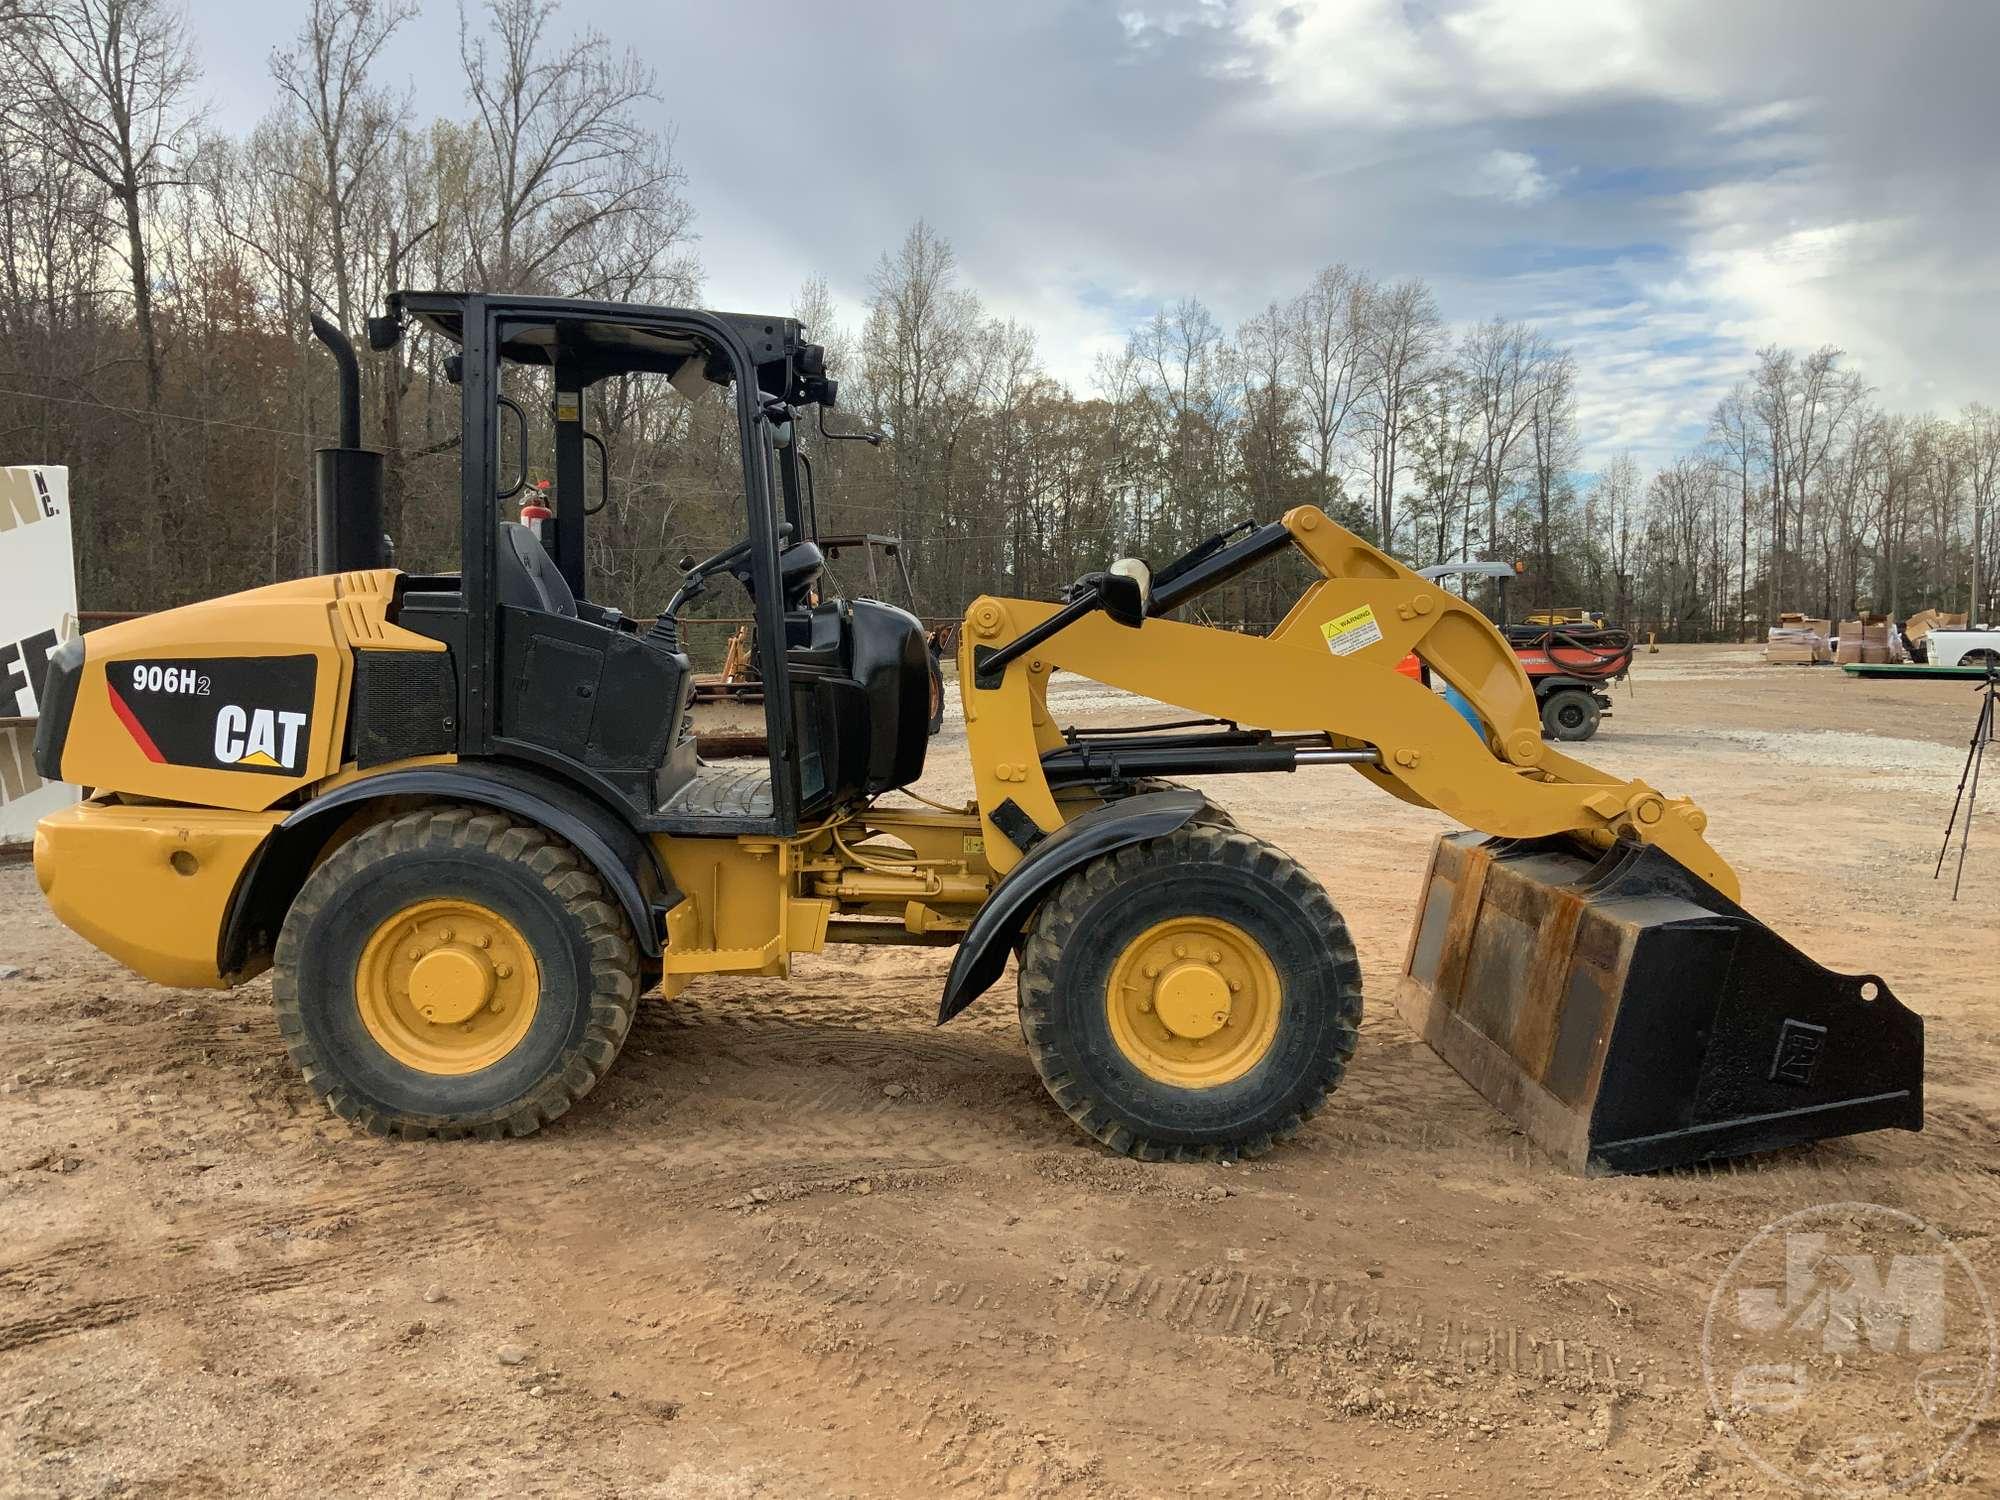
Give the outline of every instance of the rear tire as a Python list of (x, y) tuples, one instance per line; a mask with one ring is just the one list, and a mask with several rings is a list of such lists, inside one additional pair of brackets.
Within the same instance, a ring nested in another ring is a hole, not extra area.
[(339, 1114), (373, 1133), (409, 1137), (526, 1136), (565, 1112), (599, 1083), (629, 1033), (639, 991), (639, 962), (628, 921), (575, 850), (540, 828), (486, 809), (445, 806), (419, 809), (368, 828), (345, 844), (309, 877), (287, 915), (275, 951), (273, 990), (280, 1032), (308, 1084)]
[(1192, 823), (1170, 835), (1100, 856), (1063, 881), (1041, 907), (1022, 954), (1018, 989), (1022, 1026), (1035, 1067), (1058, 1105), (1089, 1134), (1115, 1151), (1145, 1159), (1187, 1160), (1259, 1155), (1297, 1132), (1337, 1085), (1356, 1046), (1362, 1006), (1360, 969), (1344, 923), (1320, 885), (1283, 853), (1234, 829)]
[(1551, 694), (1542, 705), (1541, 716), (1544, 729), (1551, 738), (1562, 741), (1580, 741), (1589, 739), (1597, 732), (1601, 718), (1600, 706), (1589, 692), (1578, 689), (1563, 689)]

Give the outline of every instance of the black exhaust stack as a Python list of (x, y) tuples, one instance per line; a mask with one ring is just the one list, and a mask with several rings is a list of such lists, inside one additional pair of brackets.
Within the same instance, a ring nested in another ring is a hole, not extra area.
[(315, 313), (310, 316), (313, 333), (333, 354), (340, 373), (339, 446), (318, 449), (315, 454), (317, 517), (317, 568), (320, 575), (390, 567), (388, 542), (383, 531), (384, 455), (361, 447), (361, 404), (359, 364), (352, 343), (339, 328)]

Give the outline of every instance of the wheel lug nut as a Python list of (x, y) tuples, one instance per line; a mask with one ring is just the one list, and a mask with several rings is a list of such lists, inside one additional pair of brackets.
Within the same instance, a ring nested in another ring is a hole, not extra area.
[(496, 997), (490, 1004), (488, 1008), (493, 1013), (498, 1014), (504, 1012), (505, 1008), (505, 1001)]
[(1142, 1013), (1151, 1013), (1153, 1009), (1153, 1002), (1149, 999), (1145, 999), (1140, 1002), (1139, 1008)]
[(503, 963), (495, 966), (495, 973), (498, 978), (505, 979), (511, 977), (513, 971), (511, 966)]
[(1185, 958), (1187, 953), (1187, 949), (1185, 945), (1175, 945), (1174, 953), (1176, 958)]
[(423, 958), (424, 950), (421, 946), (414, 946), (409, 951), (409, 958), (413, 961)]
[(482, 934), (478, 940), (478, 946), (482, 949), (490, 949), (492, 942), (491, 936)]
[(1228, 987), (1232, 993), (1240, 992), (1242, 988), (1242, 982), (1235, 979), (1228, 980)]
[(1156, 964), (1150, 964), (1145, 967), (1144, 973), (1146, 978), (1156, 978), (1160, 972), (1160, 966)]
[(1219, 949), (1209, 949), (1207, 956), (1208, 962), (1212, 964), (1220, 963), (1222, 959), (1222, 955)]
[(454, 931), (451, 927), (446, 927), (441, 930), (441, 941), (448, 943), (452, 941), (454, 937)]

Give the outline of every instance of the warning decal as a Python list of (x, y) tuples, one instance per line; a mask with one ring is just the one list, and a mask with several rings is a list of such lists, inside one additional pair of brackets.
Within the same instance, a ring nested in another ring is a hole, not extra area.
[(1384, 637), (1371, 606), (1363, 605), (1323, 623), (1320, 628), (1329, 649), (1335, 655), (1345, 656), (1382, 641)]

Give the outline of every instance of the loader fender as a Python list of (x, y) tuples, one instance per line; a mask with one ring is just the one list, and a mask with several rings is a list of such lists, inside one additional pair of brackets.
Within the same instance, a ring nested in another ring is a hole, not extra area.
[(351, 782), (303, 804), (277, 827), (238, 886), (221, 938), (220, 963), (225, 974), (241, 974), (255, 953), (268, 950), (292, 898), (333, 829), (361, 805), (373, 800), (410, 798), (491, 807), (534, 822), (573, 846), (597, 873), (627, 915), (638, 947), (649, 957), (659, 956), (662, 916), (681, 900), (681, 893), (661, 867), (648, 841), (604, 804), (551, 777), (506, 763), (463, 763), (386, 772)]
[(1201, 794), (1186, 788), (1143, 793), (1114, 801), (1077, 816), (1039, 842), (1016, 864), (982, 905), (957, 949), (941, 1000), (938, 1022), (941, 1026), (962, 1011), (1001, 975), (1009, 954), (1037, 906), (1065, 876), (1100, 854), (1174, 832), (1195, 818), (1207, 804)]

